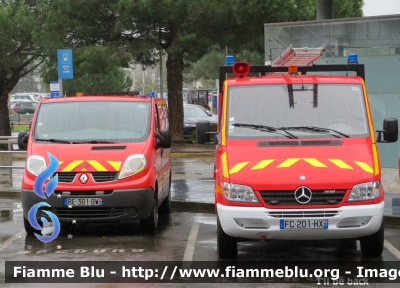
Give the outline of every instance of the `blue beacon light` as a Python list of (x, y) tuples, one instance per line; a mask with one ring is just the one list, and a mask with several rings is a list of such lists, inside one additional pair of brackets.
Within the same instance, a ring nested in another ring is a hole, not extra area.
[(228, 55), (226, 57), (225, 64), (226, 66), (230, 66), (234, 64), (235, 63), (234, 58), (234, 56)]
[(350, 64), (358, 64), (358, 58), (357, 54), (350, 54), (348, 55), (348, 59), (347, 63)]

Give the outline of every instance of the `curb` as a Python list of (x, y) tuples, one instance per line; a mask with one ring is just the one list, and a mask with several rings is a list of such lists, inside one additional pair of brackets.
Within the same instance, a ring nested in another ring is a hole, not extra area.
[(171, 152), (170, 155), (171, 158), (190, 158), (207, 157), (215, 157), (215, 152)]
[(172, 200), (171, 203), (171, 207), (176, 210), (182, 212), (198, 212), (211, 213), (215, 213), (215, 207), (214, 203), (194, 202), (179, 200)]

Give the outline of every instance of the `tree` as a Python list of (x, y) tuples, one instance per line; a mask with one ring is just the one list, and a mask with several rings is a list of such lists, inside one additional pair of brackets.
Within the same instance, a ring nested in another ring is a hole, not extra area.
[(342, 18), (357, 17), (361, 17), (363, 16), (362, 9), (363, 4), (363, 0), (335, 0), (334, 3), (334, 17), (335, 19)]
[(264, 53), (264, 23), (310, 20), (315, 19), (315, 0), (253, 0), (244, 2), (240, 0), (221, 0), (217, 1), (203, 0), (141, 0), (131, 1), (121, 0), (117, 1), (107, 0), (101, 1), (85, 0), (52, 0), (53, 11), (48, 14), (49, 18), (47, 30), (62, 43), (74, 47), (90, 45), (112, 46), (118, 47), (131, 55), (138, 64), (150, 65), (156, 61), (160, 51), (165, 51), (167, 55), (167, 76), (168, 102), (170, 113), (170, 126), (173, 140), (178, 140), (182, 138), (183, 116), (183, 108), (181, 99), (184, 61), (196, 62), (215, 45), (223, 47), (228, 46), (230, 51), (237, 52), (244, 50), (255, 51), (259, 53)]
[(45, 1), (25, 0), (12, 0), (8, 1), (0, 1), (0, 96), (0, 135), (11, 136), (11, 131), (9, 123), (9, 116), (7, 104), (8, 100), (8, 95), (17, 84), (21, 78), (38, 67), (43, 61), (41, 50), (35, 42), (35, 34), (40, 30), (43, 23), (43, 17), (46, 12), (47, 7)]
[[(103, 47), (89, 46), (73, 50), (74, 74), (74, 79), (66, 80), (63, 81), (63, 90), (67, 92), (67, 95), (74, 95), (78, 92), (83, 92), (85, 96), (95, 92), (124, 91), (128, 91), (132, 84), (132, 79), (127, 76), (121, 68), (122, 65), (120, 57), (114, 57), (116, 53), (115, 49), (111, 49), (110, 47)], [(56, 51), (53, 51), (52, 55), (49, 57), (48, 63), (42, 75), (46, 83), (48, 83), (52, 80), (57, 80), (58, 78)]]

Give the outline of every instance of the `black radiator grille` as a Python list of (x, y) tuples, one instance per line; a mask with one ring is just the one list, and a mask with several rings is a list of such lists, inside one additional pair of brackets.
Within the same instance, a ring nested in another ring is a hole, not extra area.
[[(346, 189), (330, 189), (328, 190), (313, 190), (311, 200), (305, 205), (332, 205), (339, 204), (343, 199), (346, 193)], [(282, 191), (259, 191), (262, 198), (267, 205), (304, 205), (296, 202), (294, 190), (284, 190)], [(328, 193), (325, 191), (329, 191)]]

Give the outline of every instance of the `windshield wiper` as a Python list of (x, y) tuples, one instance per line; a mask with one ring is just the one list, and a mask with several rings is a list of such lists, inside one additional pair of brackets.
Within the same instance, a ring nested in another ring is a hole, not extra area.
[[(261, 125), (249, 124), (239, 123), (235, 123), (230, 125), (237, 127), (244, 127), (258, 130), (268, 132), (276, 132), (291, 139), (298, 139), (298, 137), (290, 133), (284, 128), (277, 128), (269, 126)], [(286, 134), (282, 134), (278, 132), (282, 131)]]
[[(350, 136), (348, 135), (333, 129), (327, 128), (318, 127), (312, 126), (301, 126), (297, 127), (295, 126), (293, 127), (282, 127), (282, 129), (299, 130), (306, 130), (318, 132), (333, 132), (347, 138), (350, 138)], [(331, 134), (334, 136), (340, 138), (340, 136)]]
[(76, 144), (109, 144), (116, 143), (111, 141), (107, 141), (99, 140), (101, 141), (95, 140), (91, 140), (87, 141), (75, 141), (71, 143)]
[(56, 143), (63, 143), (72, 144), (72, 142), (70, 141), (58, 139), (45, 139), (37, 138), (34, 140), (39, 141), (46, 141)]

